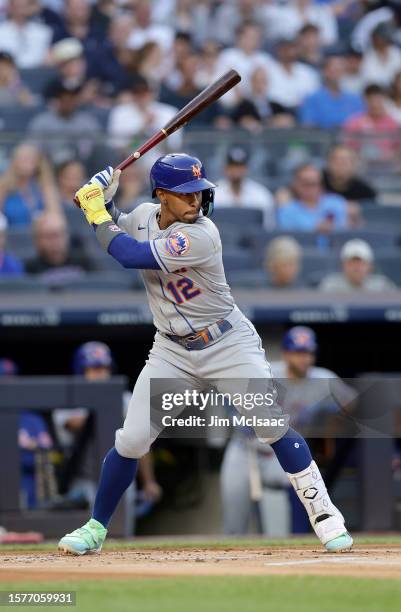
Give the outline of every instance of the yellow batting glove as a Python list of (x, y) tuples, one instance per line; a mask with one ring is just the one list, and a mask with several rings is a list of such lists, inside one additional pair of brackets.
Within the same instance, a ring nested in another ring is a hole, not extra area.
[(95, 184), (87, 184), (82, 187), (75, 195), (79, 202), (80, 208), (82, 209), (89, 224), (93, 224), (98, 225), (107, 221), (112, 221), (112, 217), (106, 209), (105, 204), (104, 193), (101, 187)]

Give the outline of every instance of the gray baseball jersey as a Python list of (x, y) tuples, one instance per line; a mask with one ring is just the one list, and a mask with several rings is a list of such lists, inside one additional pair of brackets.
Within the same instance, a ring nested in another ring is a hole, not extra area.
[(118, 226), (138, 241), (149, 241), (155, 258), (160, 266), (161, 270), (143, 270), (142, 273), (155, 326), (160, 331), (184, 336), (201, 330), (226, 317), (234, 307), (234, 301), (225, 277), (222, 259), (222, 247), (218, 229), (210, 219), (200, 216), (194, 224), (174, 223), (164, 230), (159, 228), (156, 216), (161, 205), (150, 203), (143, 203), (130, 213), (119, 215)]

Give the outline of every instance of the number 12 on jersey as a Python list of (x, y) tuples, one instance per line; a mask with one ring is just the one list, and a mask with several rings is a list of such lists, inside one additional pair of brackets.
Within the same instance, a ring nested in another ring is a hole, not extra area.
[[(177, 304), (181, 304), (185, 301), (190, 300), (201, 294), (201, 290), (199, 288), (195, 288), (193, 282), (190, 278), (186, 277), (181, 277), (177, 282), (171, 281), (167, 283), (166, 288), (173, 296)], [(185, 268), (180, 272), (186, 272)]]

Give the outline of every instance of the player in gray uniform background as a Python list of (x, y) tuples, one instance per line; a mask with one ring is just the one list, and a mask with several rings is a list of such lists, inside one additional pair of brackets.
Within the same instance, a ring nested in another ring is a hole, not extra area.
[[(288, 479), (270, 445), (260, 443), (248, 428), (235, 427), (225, 450), (221, 473), (221, 490), (223, 509), (224, 532), (229, 535), (244, 534), (248, 532), (253, 509), (261, 531), (268, 536), (286, 537), (291, 529), (291, 506), (288, 491)], [(290, 425), (296, 429), (308, 430), (309, 426), (313, 425), (317, 417), (325, 417), (351, 405), (356, 397), (356, 391), (339, 378), (332, 370), (314, 366), (317, 348), (316, 336), (312, 329), (302, 326), (295, 326), (286, 332), (282, 340), (282, 360), (270, 362), (273, 378), (283, 391), (282, 405), (285, 412), (290, 415)], [(299, 533), (307, 531), (301, 508), (293, 503), (295, 532)], [(232, 478), (234, 472), (236, 477)]]
[[(59, 550), (79, 555), (100, 550), (107, 534), (107, 527), (120, 498), (134, 478), (138, 459), (146, 453), (159, 432), (150, 422), (150, 381), (155, 378), (176, 379), (175, 393), (184, 384), (193, 388), (201, 387), (206, 379), (218, 380), (218, 391), (231, 390), (234, 381), (257, 379), (263, 383), (271, 382), (271, 371), (255, 328), (236, 306), (225, 278), (219, 231), (208, 216), (212, 213), (215, 187), (206, 177), (205, 170), (199, 159), (185, 154), (172, 154), (158, 159), (150, 171), (152, 197), (157, 197), (159, 204), (144, 203), (125, 216), (114, 207), (112, 199), (117, 190), (120, 172), (109, 167), (96, 175), (76, 195), (87, 221), (94, 227), (98, 241), (105, 250), (125, 267), (141, 269), (156, 328), (155, 340), (147, 361), (136, 383), (123, 427), (116, 432), (115, 445), (105, 457), (92, 516), (86, 524), (60, 540)], [(345, 528), (343, 515), (331, 502), (322, 478), (304, 439), (287, 425), (267, 436), (254, 429), (260, 440), (270, 444), (307, 512), (316, 535), (329, 552), (349, 550), (353, 541)]]

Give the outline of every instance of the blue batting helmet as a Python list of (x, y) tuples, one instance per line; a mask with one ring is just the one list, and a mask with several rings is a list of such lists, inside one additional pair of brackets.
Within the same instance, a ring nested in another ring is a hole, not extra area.
[(307, 352), (314, 353), (317, 349), (317, 342), (315, 333), (311, 328), (302, 326), (296, 326), (287, 331), (283, 338), (282, 345), (283, 350), (291, 352)]
[(73, 372), (77, 375), (82, 375), (87, 368), (106, 367), (113, 367), (113, 358), (109, 347), (105, 343), (92, 341), (85, 343), (78, 348), (74, 355), (73, 364)]
[(178, 193), (185, 193), (202, 192), (202, 209), (204, 216), (209, 216), (212, 214), (214, 205), (214, 191), (215, 185), (207, 179), (204, 167), (202, 163), (198, 158), (182, 153), (165, 155), (158, 159), (151, 168), (150, 177), (152, 197), (156, 197), (156, 189), (159, 188)]

